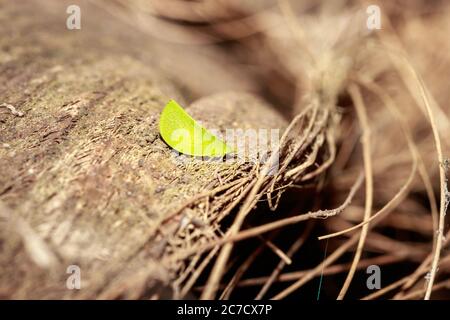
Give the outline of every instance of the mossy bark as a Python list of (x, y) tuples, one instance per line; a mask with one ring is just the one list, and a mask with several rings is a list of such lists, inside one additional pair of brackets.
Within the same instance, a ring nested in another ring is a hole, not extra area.
[[(0, 101), (0, 153), (0, 296), (4, 298), (139, 298), (150, 297), (169, 298), (174, 296), (172, 282), (180, 265), (167, 265), (161, 255), (174, 253), (166, 250), (167, 239), (180, 224), (176, 217), (161, 227), (161, 222), (190, 198), (224, 183), (221, 173), (230, 171), (230, 164), (174, 161), (171, 150), (160, 138), (158, 131), (158, 114), (169, 98), (174, 98), (183, 104), (186, 97), (171, 78), (159, 68), (157, 59), (151, 64), (142, 62), (126, 44), (123, 32), (114, 33), (114, 22), (100, 20), (94, 29), (88, 20), (80, 31), (70, 31), (65, 28), (64, 2), (48, 9), (36, 3), (19, 2), (8, 6), (3, 3), (0, 13)], [(228, 125), (245, 127), (280, 127), (285, 123), (262, 102), (248, 95), (232, 94), (227, 96), (211, 97), (195, 105), (193, 112), (204, 122), (211, 122), (210, 115), (224, 127)], [(81, 290), (69, 290), (66, 285), (68, 265), (78, 265), (81, 269)], [(152, 53), (152, 41), (141, 44), (140, 49)], [(189, 213), (194, 216), (199, 209), (195, 207)]]

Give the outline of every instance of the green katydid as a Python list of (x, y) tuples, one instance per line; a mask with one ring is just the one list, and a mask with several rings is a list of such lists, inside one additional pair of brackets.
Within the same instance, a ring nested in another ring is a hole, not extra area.
[(210, 157), (222, 157), (233, 150), (220, 139), (199, 124), (174, 100), (170, 100), (166, 105), (160, 116), (159, 125), (160, 134), (166, 143), (175, 150), (181, 153), (193, 156)]

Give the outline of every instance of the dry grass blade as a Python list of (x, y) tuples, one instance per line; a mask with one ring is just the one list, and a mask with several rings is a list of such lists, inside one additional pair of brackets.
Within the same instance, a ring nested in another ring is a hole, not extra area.
[(439, 165), (440, 187), (440, 206), (439, 221), (436, 240), (436, 244), (434, 247), (434, 254), (432, 262), (431, 270), (424, 299), (429, 300), (433, 289), (433, 285), (437, 270), (442, 246), (444, 233), (445, 217), (449, 201), (448, 194), (446, 173), (446, 169), (444, 165), (445, 160), (443, 156), (441, 141), (439, 132), (436, 123), (436, 119), (430, 104), (425, 87), (421, 78), (410, 64), (408, 60), (403, 60), (418, 83), (423, 102), (427, 111), (433, 134), (436, 148)]
[[(366, 183), (365, 188), (366, 192), (365, 203), (364, 222), (366, 222), (370, 219), (370, 215), (372, 210), (373, 200), (373, 175), (371, 155), (371, 144), (370, 140), (371, 138), (369, 122), (366, 110), (360, 90), (356, 85), (353, 84), (349, 86), (349, 92), (352, 98), (361, 127), (362, 131), (362, 138), (363, 152), (365, 176), (365, 181)], [(342, 300), (344, 297), (353, 278), (362, 253), (366, 237), (369, 230), (369, 224), (367, 223), (363, 227), (352, 264), (343, 286), (338, 296), (338, 300)]]

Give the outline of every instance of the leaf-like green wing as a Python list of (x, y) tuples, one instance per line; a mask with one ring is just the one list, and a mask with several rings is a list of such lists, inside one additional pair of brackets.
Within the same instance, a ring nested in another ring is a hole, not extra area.
[(166, 105), (160, 116), (159, 125), (160, 133), (165, 142), (172, 148), (181, 153), (193, 156), (221, 157), (233, 150), (217, 137), (200, 125), (174, 100), (170, 100)]

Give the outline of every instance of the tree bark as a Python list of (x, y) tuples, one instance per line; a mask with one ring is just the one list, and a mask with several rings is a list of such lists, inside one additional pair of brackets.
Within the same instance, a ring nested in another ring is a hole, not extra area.
[[(176, 247), (169, 242), (182, 221), (182, 211), (173, 216), (191, 198), (225, 184), (224, 178), (233, 164), (179, 163), (173, 159), (171, 150), (161, 139), (158, 132), (158, 115), (169, 98), (175, 98), (183, 105), (191, 97), (188, 89), (181, 90), (173, 76), (159, 66), (159, 58), (165, 49), (160, 43), (143, 40), (103, 14), (100, 9), (85, 3), (82, 7), (82, 29), (72, 31), (65, 28), (65, 3), (56, 1), (50, 5), (40, 2), (16, 2), (2, 5), (0, 12), (0, 156), (0, 295), (4, 298), (171, 298), (175, 295), (173, 282), (181, 265), (167, 262), (173, 260), (161, 258), (176, 254)], [(285, 127), (284, 121), (264, 103), (250, 95), (231, 93), (202, 99), (192, 110), (201, 121), (212, 124), (220, 122), (220, 127)], [(70, 290), (66, 285), (69, 265), (79, 266), (81, 271), (81, 290)], [(201, 218), (202, 206), (190, 206), (189, 216)], [(151, 59), (140, 60), (137, 48), (151, 55)]]

